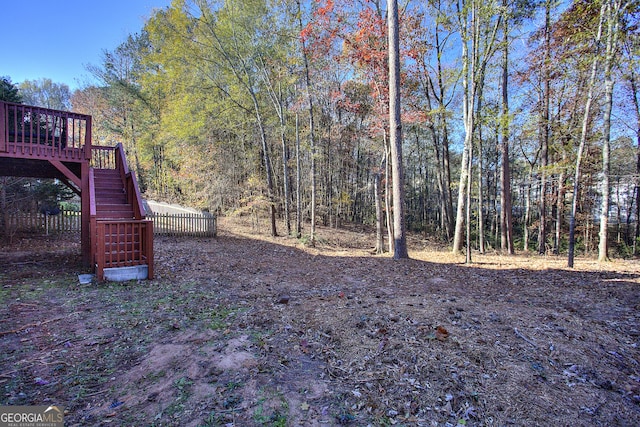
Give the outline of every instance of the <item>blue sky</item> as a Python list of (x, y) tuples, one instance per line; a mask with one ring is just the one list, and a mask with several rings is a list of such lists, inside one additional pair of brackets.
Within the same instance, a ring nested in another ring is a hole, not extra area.
[(57, 83), (65, 83), (73, 90), (93, 81), (85, 66), (89, 64), (101, 65), (102, 52), (114, 50), (129, 35), (140, 31), (153, 9), (167, 7), (172, 0), (13, 0), (3, 1), (1, 6), (2, 20), (0, 27), (0, 76), (9, 76), (14, 84), (18, 84), (25, 80), (48, 78)]

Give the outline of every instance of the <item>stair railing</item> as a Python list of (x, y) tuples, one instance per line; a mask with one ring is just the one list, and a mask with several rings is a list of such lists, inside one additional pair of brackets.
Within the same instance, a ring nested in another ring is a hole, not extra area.
[(133, 206), (134, 214), (137, 219), (144, 219), (146, 214), (145, 210), (142, 203), (142, 199), (134, 172), (130, 170), (126, 161), (126, 156), (122, 144), (118, 143), (115, 148), (115, 161), (116, 167), (120, 172), (122, 179), (125, 184), (125, 188), (127, 197), (127, 202)]

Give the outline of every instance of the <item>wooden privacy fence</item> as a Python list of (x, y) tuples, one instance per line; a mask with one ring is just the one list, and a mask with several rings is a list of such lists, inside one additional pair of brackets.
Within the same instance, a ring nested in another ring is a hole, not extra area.
[[(48, 233), (81, 232), (81, 213), (77, 211), (62, 210), (56, 215), (48, 215), (38, 212), (8, 212), (4, 214), (5, 222), (7, 230), (16, 231), (31, 231)], [(217, 233), (216, 216), (205, 213), (201, 214), (197, 213), (175, 214), (148, 213), (145, 218), (153, 221), (154, 235), (206, 237), (215, 237)]]

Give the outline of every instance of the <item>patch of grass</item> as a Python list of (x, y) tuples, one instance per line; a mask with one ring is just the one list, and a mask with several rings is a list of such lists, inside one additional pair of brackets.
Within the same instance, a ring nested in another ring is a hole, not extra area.
[(240, 313), (247, 309), (238, 307), (228, 307), (218, 306), (210, 310), (205, 316), (205, 318), (208, 323), (208, 327), (213, 330), (223, 330), (229, 327), (234, 318)]
[(287, 427), (287, 416), (283, 414), (278, 410), (272, 411), (274, 412), (265, 411), (264, 407), (261, 405), (253, 412), (253, 417), (254, 421), (260, 425), (275, 427)]
[(170, 418), (176, 418), (188, 407), (187, 402), (191, 394), (191, 386), (193, 385), (193, 381), (187, 377), (181, 377), (174, 382), (174, 386), (178, 392), (176, 399), (159, 414), (159, 417), (166, 416)]
[(242, 387), (243, 385), (243, 383), (242, 382), (230, 381), (225, 385), (225, 387), (227, 390), (228, 391), (232, 391)]
[[(277, 393), (267, 397), (262, 397), (258, 400), (256, 408), (253, 413), (253, 420), (260, 425), (279, 427), (285, 427), (289, 424), (287, 422), (287, 417), (289, 406), (287, 401), (281, 393)], [(265, 403), (269, 401), (271, 407), (275, 403), (277, 407), (274, 409), (265, 409)], [(265, 393), (263, 389), (261, 393)], [(277, 402), (279, 399), (279, 406)]]
[(210, 412), (206, 419), (205, 418), (202, 422), (198, 427), (208, 427), (221, 426), (226, 424), (226, 419), (224, 415), (222, 414), (216, 413), (216, 411), (211, 411), (213, 412)]
[(174, 386), (177, 388), (181, 395), (185, 395), (186, 393), (187, 395), (190, 390), (190, 388), (193, 384), (193, 382), (190, 378), (186, 377), (182, 377), (180, 378), (174, 382)]
[(159, 371), (153, 372), (144, 376), (145, 379), (151, 383), (153, 383), (157, 381), (162, 378), (166, 377), (166, 373), (167, 374), (165, 370), (161, 370)]
[[(0, 303), (1, 307), (6, 305), (8, 301), (10, 296), (10, 292), (9, 288), (8, 288), (3, 285), (4, 286), (0, 286)], [(6, 283), (6, 280), (4, 275), (0, 275), (0, 283)]]
[[(309, 235), (302, 235), (298, 240), (305, 246), (311, 246), (311, 236)], [(316, 235), (315, 238), (315, 244), (320, 245), (326, 245), (328, 244), (328, 240), (324, 238), (322, 238)]]

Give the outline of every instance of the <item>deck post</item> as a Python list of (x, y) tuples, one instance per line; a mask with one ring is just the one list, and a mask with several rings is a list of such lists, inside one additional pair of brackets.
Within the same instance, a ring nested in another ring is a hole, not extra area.
[(93, 152), (92, 151), (92, 116), (86, 116), (86, 129), (84, 145), (83, 147), (84, 151), (84, 158), (87, 162), (91, 162)]
[(87, 159), (81, 163), (81, 241), (82, 261), (84, 267), (92, 267), (91, 252), (92, 254), (92, 238), (90, 230), (90, 202), (89, 179), (89, 161)]
[(87, 115), (86, 119), (85, 138), (83, 149), (83, 157), (81, 165), (81, 243), (82, 259), (84, 267), (90, 267), (93, 271), (93, 248), (95, 235), (92, 235), (91, 224), (91, 196), (89, 188), (89, 173), (91, 164), (92, 152), (92, 117)]

